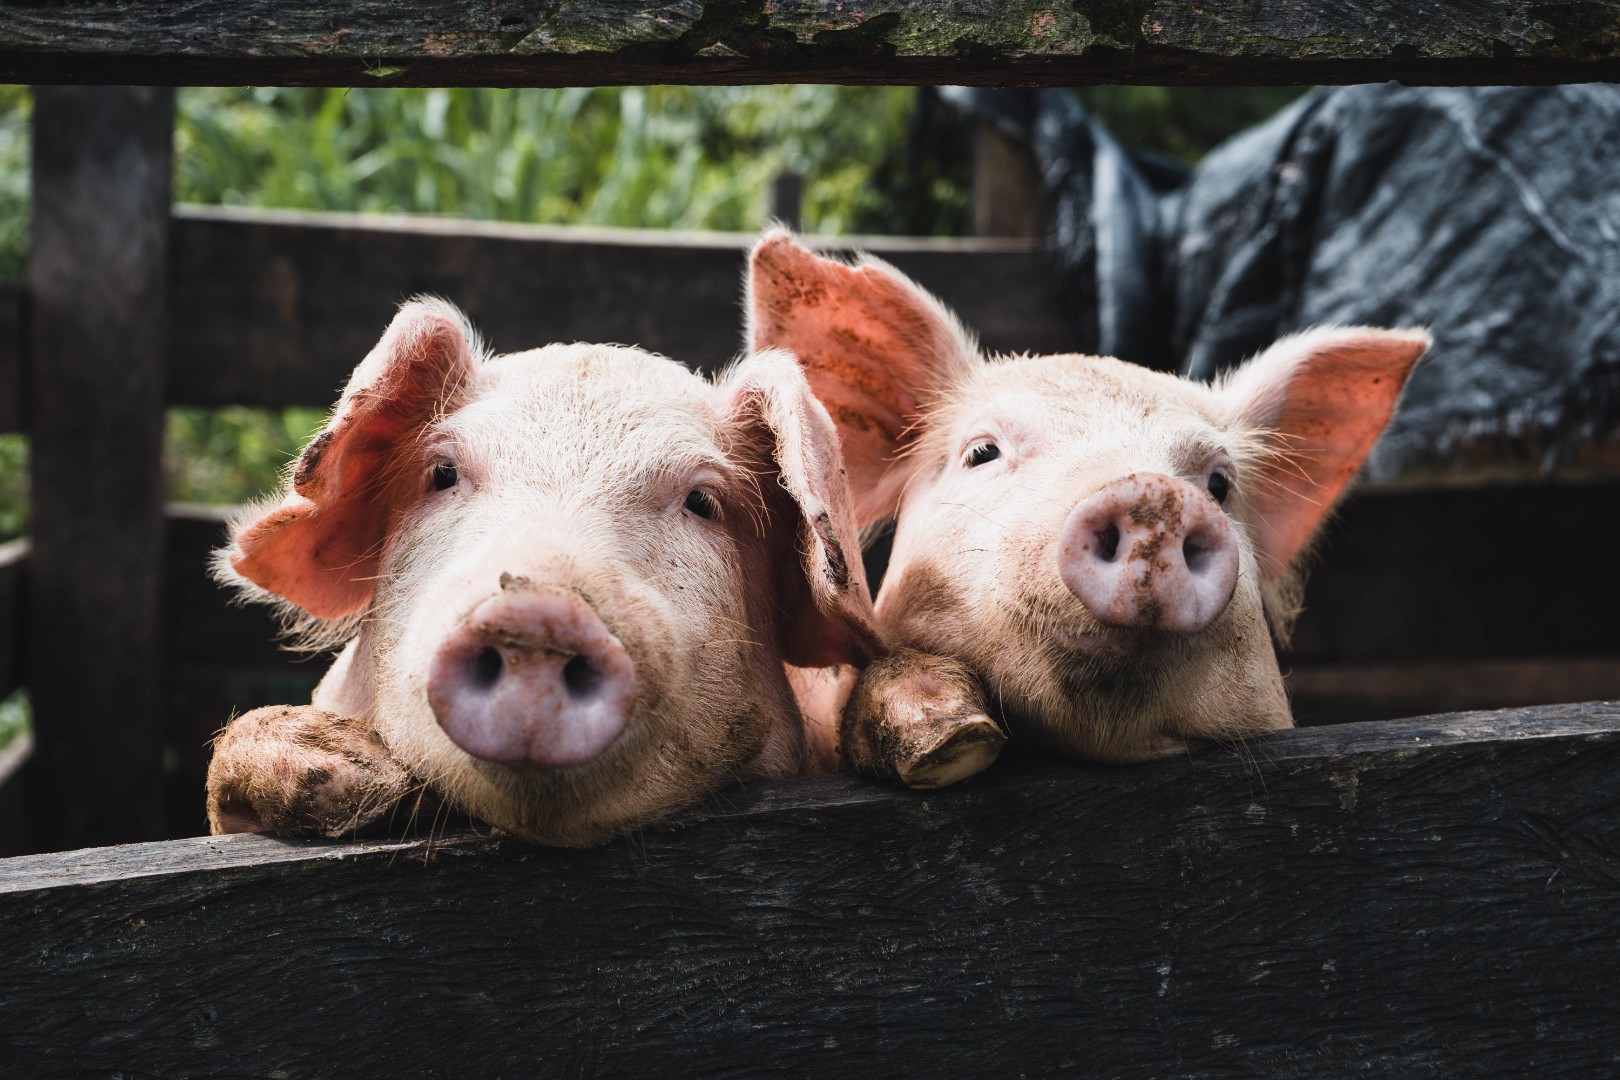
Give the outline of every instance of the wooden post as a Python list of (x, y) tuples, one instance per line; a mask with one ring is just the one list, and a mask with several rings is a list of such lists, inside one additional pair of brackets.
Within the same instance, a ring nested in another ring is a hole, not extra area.
[(1017, 144), (989, 123), (980, 122), (975, 133), (973, 178), (975, 234), (982, 237), (1042, 238), (1046, 234), (1046, 218), (1038, 168), (1028, 148)]
[(805, 181), (804, 174), (791, 170), (785, 170), (772, 177), (769, 195), (768, 217), (785, 225), (797, 233), (802, 230), (802, 209)]
[(131, 87), (36, 88), (33, 126), (31, 535), (29, 616), (25, 637), (35, 734), (30, 806), (36, 847), (63, 848), (161, 837), (163, 762), (159, 609), (163, 542), (161, 455), (164, 423), (168, 248), (174, 95), (172, 89)]

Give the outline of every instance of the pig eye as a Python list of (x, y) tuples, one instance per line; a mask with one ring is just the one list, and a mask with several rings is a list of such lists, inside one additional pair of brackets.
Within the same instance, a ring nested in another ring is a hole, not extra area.
[(432, 477), (433, 489), (440, 492), (456, 485), (458, 481), (458, 469), (453, 463), (441, 462), (434, 466)]
[(985, 441), (976, 444), (969, 448), (965, 456), (965, 463), (968, 468), (973, 468), (995, 460), (1001, 456), (1000, 448), (993, 442)]
[(694, 489), (686, 495), (683, 505), (687, 511), (702, 519), (711, 520), (717, 516), (719, 509), (718, 501), (711, 494), (701, 489)]
[(1207, 490), (1217, 503), (1224, 505), (1230, 492), (1231, 483), (1225, 474), (1218, 472), (1212, 472), (1207, 482)]

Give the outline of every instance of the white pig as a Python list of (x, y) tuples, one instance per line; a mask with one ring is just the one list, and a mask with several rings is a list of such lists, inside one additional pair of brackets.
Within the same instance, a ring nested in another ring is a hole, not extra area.
[(313, 647), (345, 646), (308, 705), (257, 710), (230, 724), (217, 742), (208, 785), (212, 829), (342, 832), (381, 817), (424, 785), (458, 809), (536, 843), (591, 845), (680, 809), (737, 780), (798, 775), (837, 760), (830, 731), (805, 724), (783, 668), (862, 663), (880, 652), (834, 430), (791, 356), (769, 351), (747, 358), (713, 385), (672, 361), (632, 348), (573, 343), (490, 359), (459, 311), (441, 300), (407, 302), (345, 390), (328, 423), (304, 451), (279, 498), (241, 515), (217, 572), (254, 599), (280, 603), (297, 638)]
[[(1180, 751), (1193, 739), (1236, 740), (1293, 724), (1270, 635), (1283, 639), (1299, 605), (1303, 561), (1313, 536), (1390, 418), (1409, 373), (1430, 343), (1424, 331), (1326, 327), (1281, 340), (1216, 385), (1204, 385), (1108, 358), (1072, 355), (988, 359), (945, 306), (895, 270), (871, 258), (852, 266), (816, 254), (776, 230), (755, 247), (749, 274), (750, 346), (791, 349), (838, 428), (861, 527), (893, 518), (893, 554), (875, 606), (889, 643), (960, 662), (1016, 737), (1062, 752), (1105, 761), (1135, 761)], [(886, 695), (904, 694), (907, 674), (890, 671)]]

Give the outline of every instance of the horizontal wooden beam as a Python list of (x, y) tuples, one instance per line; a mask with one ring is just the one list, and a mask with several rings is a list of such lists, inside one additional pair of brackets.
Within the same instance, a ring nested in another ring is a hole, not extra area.
[(921, 796), (839, 776), (732, 793), (717, 807), (594, 851), (542, 851), (475, 835), (347, 845), (238, 836), (84, 851), (0, 861), (1, 1055), (41, 1075), (495, 1074), (521, 1060), (561, 1075), (749, 1077), (766, 1061), (786, 1073), (960, 1077), (1089, 1069), (1103, 1074), (1302, 1077), (1362, 1071), (1395, 1074), (1599, 1073), (1613, 1063), (1613, 1002), (1620, 991), (1620, 707), (1611, 703), (1280, 733), (1249, 746), (1123, 768), (1010, 759), (964, 789)]
[[(1620, 535), (1620, 481), (1439, 489), (1365, 490), (1352, 496), (1326, 530), (1305, 595), (1305, 610), (1285, 663), (1408, 663), (1512, 657), (1620, 657), (1620, 622), (1591, 598), (1620, 596), (1620, 561), (1612, 557), (1615, 536)], [(1557, 548), (1557, 559), (1526, 562), (1526, 538), (1513, 522), (1546, 522)]]
[(720, 2), (649, 0), (509, 0), (358, 0), (325, 4), (272, 0), (198, 4), (176, 0), (70, 0), (43, 5), (24, 0), (0, 1), (0, 80), (35, 83), (556, 86), (649, 83), (843, 82), (847, 83), (1074, 84), (1117, 82), (1172, 84), (1343, 83), (1396, 79), (1417, 83), (1509, 83), (1607, 80), (1620, 74), (1613, 2), (1551, 5), (1532, 0), (1258, 0), (1083, 0), (1070, 4), (1023, 0), (989, 6), (969, 0), (731, 0)]
[[(733, 358), (741, 344), (744, 255), (755, 235), (512, 225), (428, 217), (299, 213), (186, 208), (174, 217), (170, 400), (183, 405), (331, 405), (352, 369), (381, 335), (399, 302), (417, 293), (437, 293), (463, 306), (497, 351), (515, 351), (560, 341), (599, 341), (641, 345), (701, 369), (713, 370)], [(1058, 351), (1072, 344), (1058, 276), (1028, 240), (950, 240), (860, 237), (837, 242), (887, 258), (955, 305), (991, 348)]]

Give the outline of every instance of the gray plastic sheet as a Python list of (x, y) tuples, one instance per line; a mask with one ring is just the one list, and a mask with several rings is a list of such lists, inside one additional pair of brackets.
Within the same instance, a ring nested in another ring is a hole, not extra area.
[(1511, 440), (1550, 470), (1573, 441), (1613, 434), (1620, 418), (1620, 87), (1605, 84), (1526, 88), (1417, 88), (1388, 84), (1319, 90), (1215, 149), (1190, 173), (1122, 147), (1066, 91), (955, 91), (952, 99), (1030, 143), (1052, 208), (1051, 243), (1072, 299), (1078, 350), (1101, 352), (1207, 380), (1285, 334), (1326, 323), (1429, 327), (1436, 347), (1414, 376), (1397, 418), (1369, 461), (1369, 476), (1382, 481), (1480, 440)]

